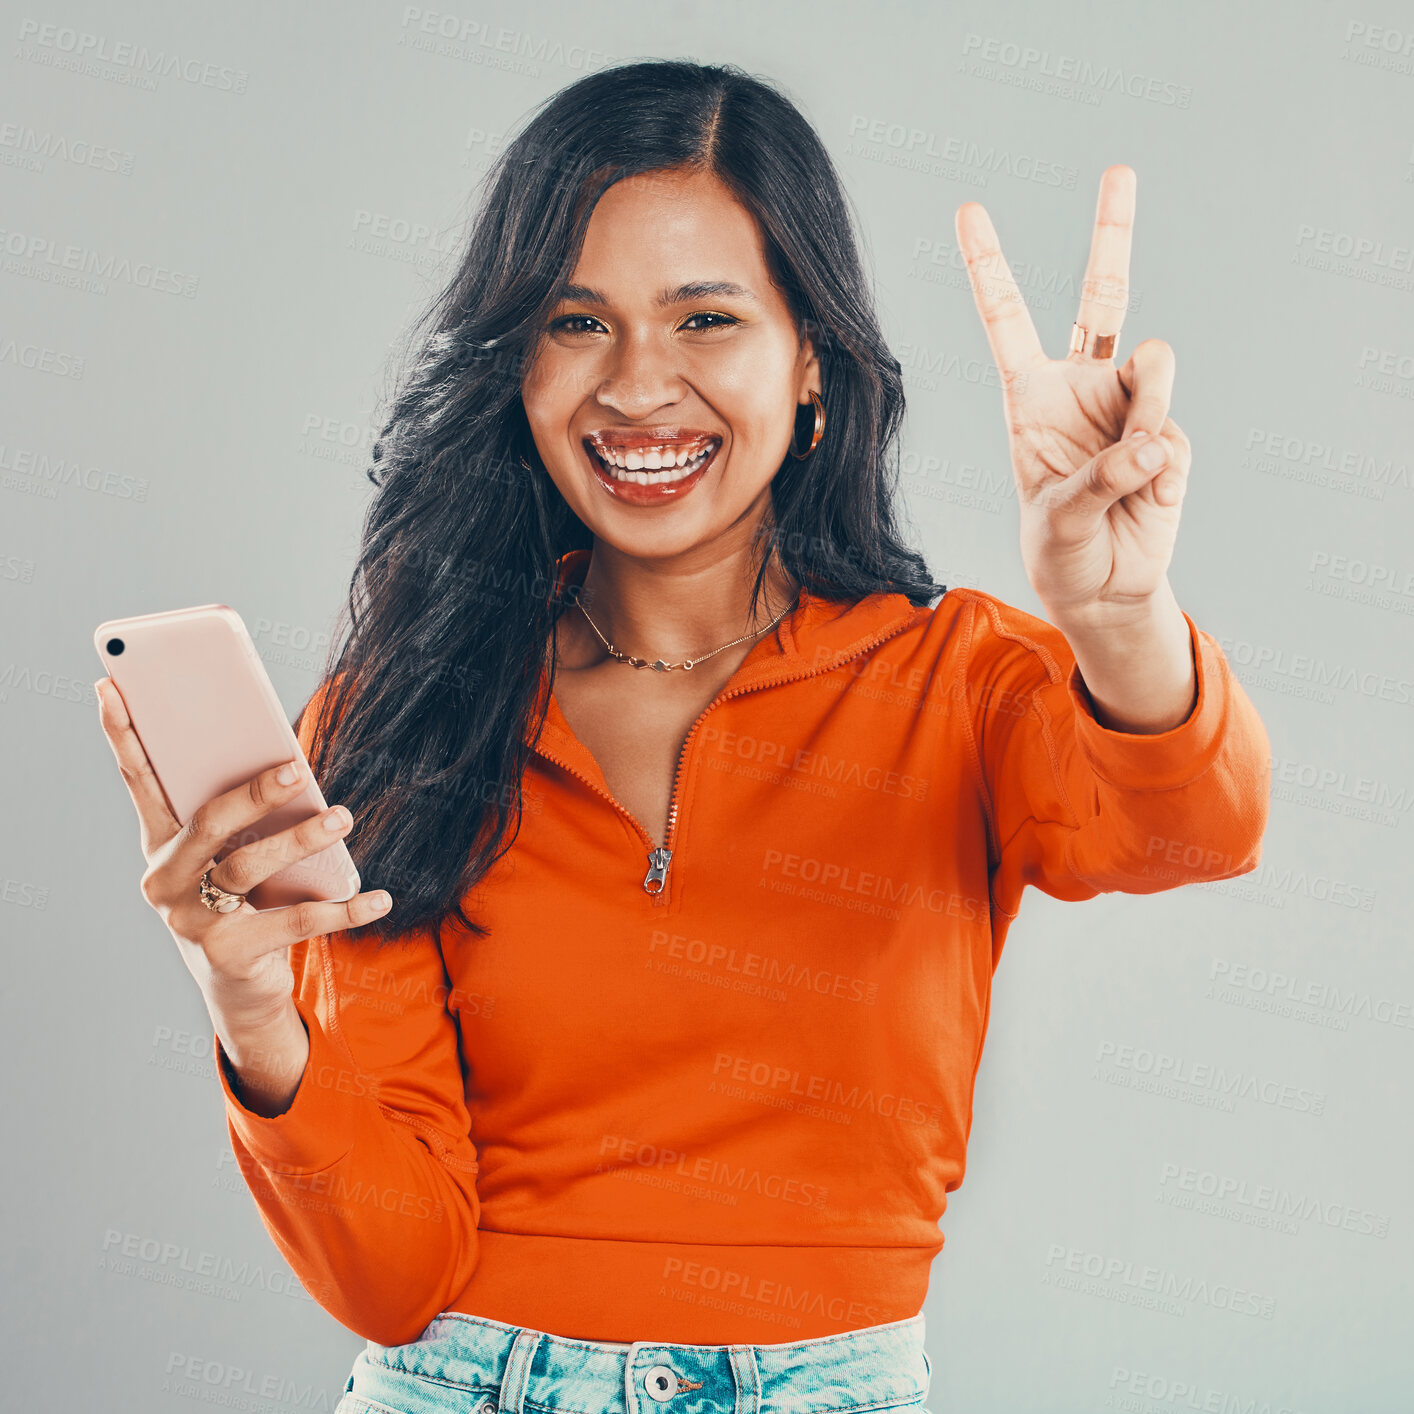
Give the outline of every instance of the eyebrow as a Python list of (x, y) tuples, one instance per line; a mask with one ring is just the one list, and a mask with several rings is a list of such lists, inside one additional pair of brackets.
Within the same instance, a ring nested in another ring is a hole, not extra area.
[[(748, 289), (736, 283), (728, 281), (696, 281), (680, 285), (674, 289), (665, 289), (659, 292), (656, 301), (658, 307), (715, 296), (737, 297), (759, 302), (756, 295)], [(606, 305), (611, 301), (601, 292), (586, 286), (571, 283), (562, 287), (561, 300)]]

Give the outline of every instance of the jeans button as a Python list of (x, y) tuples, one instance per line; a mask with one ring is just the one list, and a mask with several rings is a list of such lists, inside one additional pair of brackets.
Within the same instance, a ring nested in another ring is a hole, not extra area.
[(643, 1382), (647, 1392), (654, 1400), (662, 1402), (671, 1398), (678, 1392), (679, 1384), (677, 1375), (669, 1366), (658, 1364), (646, 1371)]

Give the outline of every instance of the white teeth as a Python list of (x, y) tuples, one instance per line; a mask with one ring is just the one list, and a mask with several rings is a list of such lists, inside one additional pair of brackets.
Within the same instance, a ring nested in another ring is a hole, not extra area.
[(616, 480), (644, 485), (659, 485), (680, 481), (697, 471), (714, 452), (718, 444), (713, 442), (695, 455), (689, 456), (686, 450), (675, 453), (673, 448), (626, 449), (596, 449), (601, 466)]

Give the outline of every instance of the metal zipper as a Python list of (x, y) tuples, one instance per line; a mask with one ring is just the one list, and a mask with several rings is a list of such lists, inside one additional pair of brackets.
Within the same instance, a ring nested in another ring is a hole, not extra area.
[(666, 904), (669, 870), (673, 855), (672, 842), (675, 835), (678, 811), (678, 790), (683, 761), (696, 730), (707, 714), (722, 702), (738, 695), (807, 678), (838, 667), (871, 650), (911, 626), (911, 618), (866, 643), (847, 657), (819, 667), (794, 672), (721, 692), (707, 704), (684, 738), (675, 767), (666, 834), (662, 844), (656, 845), (636, 817), (603, 788), (561, 758), (537, 745), (532, 750), (583, 782), (617, 809), (632, 824), (649, 848), (647, 856), (649, 867), (641, 887), (662, 907)]

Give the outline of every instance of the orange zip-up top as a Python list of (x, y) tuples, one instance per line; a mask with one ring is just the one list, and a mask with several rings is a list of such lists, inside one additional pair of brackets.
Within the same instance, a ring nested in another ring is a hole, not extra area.
[[(1102, 728), (1062, 633), (979, 590), (952, 588), (930, 609), (886, 593), (849, 603), (803, 594), (797, 607), (753, 648), (685, 737), (676, 768), (669, 838), (657, 841), (617, 802), (553, 699), (526, 776), (520, 835), (466, 901), (488, 938), (448, 925), (440, 948), (422, 931), (382, 946), (334, 932), (292, 946), (296, 1005), (310, 1036), (310, 1059), (287, 1111), (261, 1118), (236, 1099), (216, 1037), (231, 1142), (272, 1240), (313, 1297), (350, 1330), (384, 1345), (413, 1341), (435, 1314), (450, 1309), (578, 1339), (713, 1344), (790, 1342), (910, 1317), (922, 1309), (948, 1194), (961, 1184), (994, 970), (1026, 884), (1065, 901), (1228, 878), (1257, 867), (1268, 810), (1269, 742), (1261, 720), (1214, 639), (1188, 620), (1199, 693), (1188, 720), (1158, 735)], [(590, 552), (577, 549), (557, 563), (558, 589), (581, 582)]]

